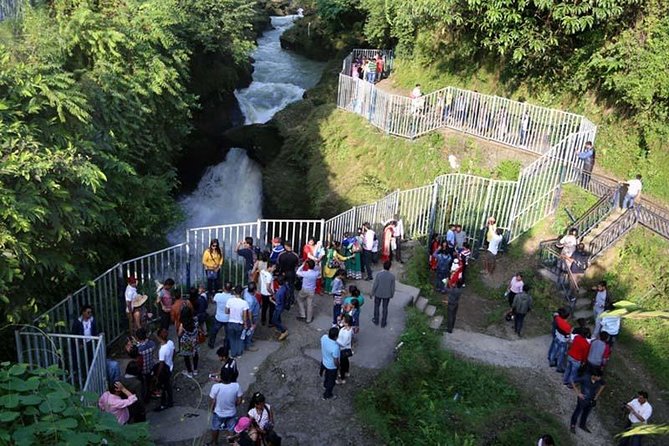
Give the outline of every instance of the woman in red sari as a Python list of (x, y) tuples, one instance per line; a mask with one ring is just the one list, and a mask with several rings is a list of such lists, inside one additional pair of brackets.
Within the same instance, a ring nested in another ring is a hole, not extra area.
[(304, 246), (302, 250), (301, 260), (304, 262), (309, 259), (314, 259), (315, 257), (315, 251), (316, 245), (314, 237), (310, 237), (307, 242)]
[[(310, 259), (319, 264), (321, 260), (319, 256), (319, 252), (320, 242), (316, 243), (314, 238), (310, 237), (307, 242), (304, 246), (301, 255), (303, 263)], [(319, 295), (323, 294), (323, 282), (321, 276), (317, 280), (315, 293)], [(304, 265), (306, 266), (306, 262)]]
[(391, 260), (392, 253), (391, 246), (391, 241), (394, 234), (395, 227), (395, 223), (396, 222), (392, 221), (387, 223), (384, 229), (383, 234), (381, 250), (381, 255), (380, 259), (382, 263)]

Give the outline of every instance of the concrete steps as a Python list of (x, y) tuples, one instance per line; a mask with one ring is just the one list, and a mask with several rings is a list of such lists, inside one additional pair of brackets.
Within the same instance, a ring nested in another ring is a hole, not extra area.
[(419, 296), (415, 304), (416, 308), (421, 312), (424, 312), (429, 302), (427, 298), (421, 296), (420, 298)]
[(444, 315), (436, 315), (437, 307), (438, 306), (430, 304), (428, 299), (424, 297), (417, 295), (413, 303), (416, 308), (421, 312), (428, 316), (429, 320), (429, 327), (435, 330), (441, 329), (441, 326), (444, 321)]
[(616, 220), (624, 213), (624, 210), (619, 208), (615, 208), (605, 219), (600, 222), (583, 238), (581, 242), (585, 244), (586, 248), (592, 240), (605, 230)]
[(573, 315), (574, 320), (575, 319), (581, 319), (579, 318), (589, 319), (594, 317), (594, 313), (593, 313), (592, 309), (579, 309), (581, 310), (576, 310)]

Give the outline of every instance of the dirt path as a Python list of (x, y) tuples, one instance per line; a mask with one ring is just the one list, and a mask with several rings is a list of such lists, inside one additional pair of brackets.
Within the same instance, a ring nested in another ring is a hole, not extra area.
[[(526, 339), (508, 340), (474, 332), (455, 329), (452, 334), (445, 334), (442, 343), (445, 348), (461, 356), (488, 364), (508, 369), (516, 382), (522, 383), (521, 387), (533, 393), (538, 402), (543, 401), (542, 407), (559, 419), (568, 429), (570, 417), (576, 403), (575, 393), (562, 385), (562, 376), (547, 366), (546, 355), (550, 341), (550, 336), (542, 336)], [(591, 435), (577, 428), (574, 442), (579, 445), (606, 446), (613, 444), (613, 439), (600, 421), (595, 408), (588, 420), (588, 426), (592, 432)]]

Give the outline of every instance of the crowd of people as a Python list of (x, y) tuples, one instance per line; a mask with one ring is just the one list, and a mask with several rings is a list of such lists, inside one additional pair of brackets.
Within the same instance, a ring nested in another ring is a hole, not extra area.
[(357, 56), (353, 59), (351, 69), (351, 76), (356, 79), (360, 79), (374, 84), (378, 82), (383, 78), (386, 65), (386, 58), (384, 54), (379, 53), (372, 57), (364, 56)]
[[(371, 296), (374, 300), (373, 323), (385, 328), (388, 317), (388, 304), (395, 291), (395, 276), (390, 272), (391, 260), (401, 261), (400, 241), (403, 234), (402, 221), (393, 219), (386, 222), (379, 238), (369, 223), (364, 223), (356, 232), (346, 233), (342, 241), (330, 241), (325, 246), (311, 237), (297, 254), (289, 242), (275, 236), (267, 250), (262, 251), (254, 246), (252, 237), (241, 240), (234, 250), (244, 262), (244, 286), (221, 280), (225, 260), (217, 239), (212, 240), (202, 256), (202, 266), (206, 281), (182, 296), (170, 277), (156, 289), (155, 311), (150, 309), (151, 298), (137, 290), (138, 280), (129, 276), (125, 292), (125, 310), (127, 314), (129, 334), (126, 350), (130, 360), (122, 377), (117, 363), (108, 377), (109, 389), (99, 399), (100, 410), (114, 414), (120, 424), (146, 421), (145, 411), (152, 398), (160, 399), (154, 411), (162, 411), (174, 405), (173, 384), (176, 357), (183, 357), (183, 375), (188, 378), (197, 378), (201, 346), (205, 344), (216, 351), (222, 365), (220, 372), (208, 375), (215, 382), (210, 393), (212, 417), (211, 440), (216, 445), (221, 431), (238, 444), (279, 444), (280, 438), (273, 430), (273, 412), (261, 393), (255, 393), (247, 414), (239, 419), (237, 415), (242, 393), (238, 383), (237, 363), (246, 351), (256, 351), (253, 338), (257, 327), (264, 326), (274, 330), (278, 341), (284, 341), (289, 335), (281, 316), (293, 305), (297, 306), (297, 319), (309, 325), (315, 317), (314, 300), (318, 294), (332, 300), (332, 329), (321, 340), (322, 351), (321, 374), (324, 378), (323, 400), (334, 399), (333, 386), (345, 384), (350, 374), (350, 359), (360, 328), (360, 313), (366, 298), (355, 285), (345, 285), (346, 280), (373, 280)], [(73, 332), (91, 335), (97, 334), (93, 309), (87, 305), (73, 326)], [(372, 266), (381, 259), (384, 268), (373, 276)], [(216, 308), (212, 319), (206, 313), (211, 303)], [(176, 334), (170, 340), (170, 329), (173, 325)]]
[[(366, 299), (355, 285), (346, 286), (345, 280), (374, 279), (370, 295), (374, 302), (372, 323), (386, 327), (389, 302), (395, 292), (395, 277), (390, 271), (392, 260), (399, 260), (403, 230), (401, 220), (396, 219), (384, 223), (380, 239), (367, 222), (354, 233), (346, 233), (342, 241), (331, 241), (325, 246), (311, 237), (297, 255), (289, 242), (274, 237), (269, 250), (262, 251), (254, 247), (252, 237), (240, 241), (234, 250), (244, 261), (245, 286), (220, 281), (224, 259), (217, 240), (212, 240), (201, 260), (208, 280), (182, 297), (175, 295), (174, 280), (166, 279), (156, 292), (156, 316), (147, 309), (148, 296), (137, 291), (137, 279), (129, 277), (125, 297), (130, 336), (126, 349), (131, 359), (122, 377), (117, 364), (108, 364), (109, 388), (99, 399), (99, 408), (114, 415), (121, 424), (145, 421), (145, 406), (153, 396), (160, 399), (157, 412), (174, 405), (172, 385), (176, 354), (184, 359), (184, 376), (191, 378), (198, 376), (199, 349), (204, 342), (217, 350), (222, 370), (209, 376), (215, 382), (210, 393), (212, 417), (212, 443), (216, 444), (221, 431), (238, 444), (279, 444), (280, 438), (274, 431), (274, 414), (261, 393), (255, 393), (247, 412), (240, 418), (238, 413), (242, 392), (237, 380), (237, 363), (246, 351), (254, 351), (253, 336), (259, 324), (275, 329), (277, 341), (284, 341), (289, 334), (282, 320), (283, 312), (295, 303), (298, 309), (297, 319), (309, 325), (314, 319), (314, 299), (323, 293), (332, 299), (332, 327), (321, 338), (321, 373), (324, 388), (322, 400), (335, 399), (334, 386), (345, 384), (350, 375), (350, 360), (360, 328), (360, 312)], [(548, 365), (562, 374), (562, 382), (578, 399), (569, 424), (572, 432), (578, 427), (589, 434), (587, 420), (605, 388), (604, 371), (611, 356), (621, 326), (621, 317), (604, 312), (612, 308), (612, 300), (606, 281), (600, 281), (593, 289), (594, 329), (589, 328), (586, 319), (578, 319), (574, 327), (570, 321), (572, 310), (569, 306), (558, 309), (553, 316), (550, 344), (547, 355)], [(446, 332), (452, 333), (461, 296), (467, 280), (472, 254), (469, 239), (461, 224), (453, 223), (443, 236), (433, 236), (430, 247), (430, 267), (435, 273), (435, 290), (446, 295), (447, 315)], [(510, 277), (505, 294), (509, 308), (507, 316), (518, 336), (522, 335), (525, 316), (532, 310), (533, 301), (521, 271)], [(491, 216), (481, 230), (483, 273), (492, 273), (504, 234)], [(646, 391), (639, 391), (636, 397), (625, 404), (630, 427), (646, 423), (653, 413)], [(577, 233), (571, 229), (559, 242), (563, 259), (570, 267), (580, 262)], [(73, 333), (95, 335), (97, 330), (91, 307), (86, 305), (72, 327)], [(621, 445), (638, 446), (641, 441), (640, 435), (624, 438)], [(372, 276), (372, 268), (378, 254), (384, 268)], [(213, 320), (208, 322), (207, 309), (212, 302), (216, 309)], [(151, 320), (158, 320), (154, 339), (150, 336)], [(543, 436), (539, 444), (554, 445), (551, 436)], [(169, 328), (174, 323), (176, 344), (169, 337)], [(222, 328), (224, 337), (218, 340)]]
[[(577, 398), (576, 406), (570, 419), (570, 429), (573, 433), (577, 427), (587, 433), (591, 433), (586, 421), (605, 388), (604, 371), (608, 363), (621, 327), (621, 316), (611, 313), (613, 301), (606, 281), (600, 281), (591, 289), (594, 326), (591, 330), (586, 319), (577, 319), (574, 328), (570, 322), (573, 311), (573, 304), (558, 309), (553, 315), (551, 334), (552, 340), (547, 353), (548, 364), (562, 375), (562, 381), (566, 389), (574, 392)], [(472, 259), (472, 254), (467, 235), (459, 224), (450, 224), (448, 232), (442, 235), (433, 235), (430, 246), (429, 266), (434, 275), (434, 287), (436, 292), (446, 294), (447, 317), (446, 332), (452, 333), (459, 303)], [(526, 315), (533, 309), (533, 300), (522, 272), (513, 275), (506, 285), (505, 299), (508, 305), (506, 320), (512, 323), (514, 331), (521, 338)], [(579, 243), (577, 229), (571, 229), (558, 242), (564, 267), (569, 268), (579, 280), (587, 267), (588, 256), (584, 251), (584, 245)], [(494, 272), (496, 259), (503, 240), (503, 231), (496, 227), (495, 219), (490, 216), (480, 234), (482, 242), (479, 248), (482, 260), (481, 273), (488, 274)], [(634, 427), (647, 422), (652, 414), (647, 392), (640, 390), (634, 398), (624, 404), (627, 414), (627, 427)], [(622, 438), (620, 446), (640, 446), (642, 437), (637, 435)], [(554, 440), (549, 434), (539, 440), (538, 445), (555, 445)]]

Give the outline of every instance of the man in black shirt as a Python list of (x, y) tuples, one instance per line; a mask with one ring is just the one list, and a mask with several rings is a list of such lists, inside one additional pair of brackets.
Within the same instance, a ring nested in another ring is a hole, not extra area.
[(294, 302), (294, 292), (296, 273), (296, 269), (299, 264), (299, 257), (292, 249), (291, 243), (285, 241), (284, 246), (284, 251), (278, 256), (277, 265), (279, 272), (284, 275), (286, 284), (288, 289), (288, 294), (287, 298), (288, 302)]
[(445, 298), (443, 303), (447, 303), (447, 326), (446, 330), (448, 333), (452, 333), (454, 326), (458, 309), (459, 304), (459, 300), (462, 294), (463, 290), (458, 284), (452, 284), (450, 282), (446, 291), (447, 297), (447, 301)]
[(253, 247), (253, 237), (246, 237), (244, 241), (239, 241), (235, 250), (238, 255), (243, 258), (245, 262), (244, 269), (244, 278), (250, 281), (250, 273), (257, 257)]
[(600, 368), (596, 368), (590, 375), (586, 374), (578, 378), (571, 383), (577, 395), (577, 405), (571, 417), (570, 431), (575, 434), (575, 427), (580, 415), (580, 420), (579, 427), (586, 432), (591, 433), (586, 424), (589, 413), (596, 404), (596, 402), (605, 387), (605, 381), (602, 379), (603, 373)]

